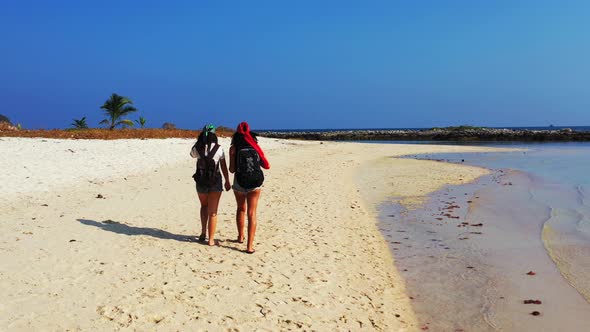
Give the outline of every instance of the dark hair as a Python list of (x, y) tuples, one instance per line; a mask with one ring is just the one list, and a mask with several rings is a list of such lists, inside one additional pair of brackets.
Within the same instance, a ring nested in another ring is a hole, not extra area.
[[(243, 134), (237, 132), (232, 135), (231, 145), (234, 145), (238, 150), (244, 147), (249, 145), (246, 141)], [(251, 135), (255, 142), (258, 142), (257, 138), (257, 134), (253, 132), (250, 132)]]
[(203, 131), (204, 132), (201, 132), (195, 145), (197, 149), (200, 153), (204, 153), (205, 149), (208, 145), (210, 148), (213, 144), (217, 144), (218, 143), (218, 139), (215, 133), (211, 132), (207, 132)]

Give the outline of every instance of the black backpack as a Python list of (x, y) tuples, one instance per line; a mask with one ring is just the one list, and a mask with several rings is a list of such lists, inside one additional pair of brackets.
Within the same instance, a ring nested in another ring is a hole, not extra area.
[(217, 143), (213, 149), (209, 150), (207, 156), (204, 155), (204, 152), (198, 151), (200, 157), (197, 162), (196, 172), (193, 177), (197, 185), (209, 188), (213, 187), (219, 180), (221, 175), (220, 175), (217, 164), (214, 159), (216, 153), (220, 146)]
[(261, 169), (260, 162), (260, 158), (257, 151), (251, 147), (246, 147), (238, 150), (236, 158), (236, 179), (238, 184), (245, 189), (250, 189), (260, 187), (264, 181), (264, 175)]

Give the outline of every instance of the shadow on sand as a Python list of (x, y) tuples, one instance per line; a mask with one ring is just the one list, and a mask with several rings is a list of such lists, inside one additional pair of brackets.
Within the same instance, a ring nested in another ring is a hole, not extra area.
[[(99, 228), (106, 231), (130, 236), (139, 235), (149, 236), (160, 239), (169, 240), (174, 240), (182, 242), (192, 242), (208, 246), (207, 242), (199, 242), (197, 236), (193, 236), (174, 234), (157, 228), (139, 227), (132, 226), (112, 220), (105, 220), (101, 222), (85, 219), (76, 219), (82, 224)], [(222, 244), (226, 241), (216, 239), (215, 242), (218, 247), (241, 252), (245, 252), (245, 251), (229, 245)], [(237, 242), (235, 241), (229, 240), (229, 242)]]
[(130, 236), (139, 235), (143, 235), (166, 240), (174, 240), (184, 242), (199, 242), (195, 236), (191, 236), (175, 234), (156, 228), (138, 227), (127, 225), (126, 224), (111, 220), (106, 220), (101, 222), (85, 219), (76, 219), (82, 224), (99, 228), (103, 230)]

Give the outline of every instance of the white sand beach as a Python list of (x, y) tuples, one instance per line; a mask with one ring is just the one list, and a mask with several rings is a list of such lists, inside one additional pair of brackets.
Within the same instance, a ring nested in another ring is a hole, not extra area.
[[(199, 331), (355, 330), (410, 331), (421, 330), (402, 279), (395, 267), (395, 260), (377, 227), (377, 206), (390, 197), (398, 197), (406, 205), (419, 205), (428, 194), (447, 184), (467, 183), (488, 172), (480, 168), (390, 157), (398, 155), (432, 152), (483, 151), (491, 148), (456, 146), (404, 145), (286, 141), (260, 138), (270, 162), (258, 210), (258, 229), (254, 255), (244, 254), (245, 245), (231, 242), (237, 235), (234, 218), (235, 202), (232, 192), (223, 193), (220, 205), (217, 235), (221, 245), (210, 247), (194, 241), (199, 232), (198, 203), (192, 177), (195, 162), (188, 154), (193, 141), (184, 139), (103, 141), (0, 138), (1, 162), (0, 239), (0, 329), (12, 331), (182, 330)], [(229, 150), (229, 139), (221, 139), (224, 150)]]

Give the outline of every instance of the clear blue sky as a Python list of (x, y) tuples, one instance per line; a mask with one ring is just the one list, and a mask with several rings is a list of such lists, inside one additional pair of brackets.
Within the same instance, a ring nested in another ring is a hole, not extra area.
[(566, 125), (590, 125), (590, 1), (451, 1), (276, 1), (129, 1), (0, 0), (0, 112), (30, 128), (67, 127), (73, 119), (86, 116), (92, 126), (97, 126), (102, 117), (99, 107), (112, 92), (131, 97), (140, 111), (133, 119), (143, 114), (149, 126), (160, 127), (165, 120), (184, 128), (197, 128), (208, 122), (230, 126), (247, 119), (254, 128), (325, 128), (426, 127), (466, 124), (490, 126)]

